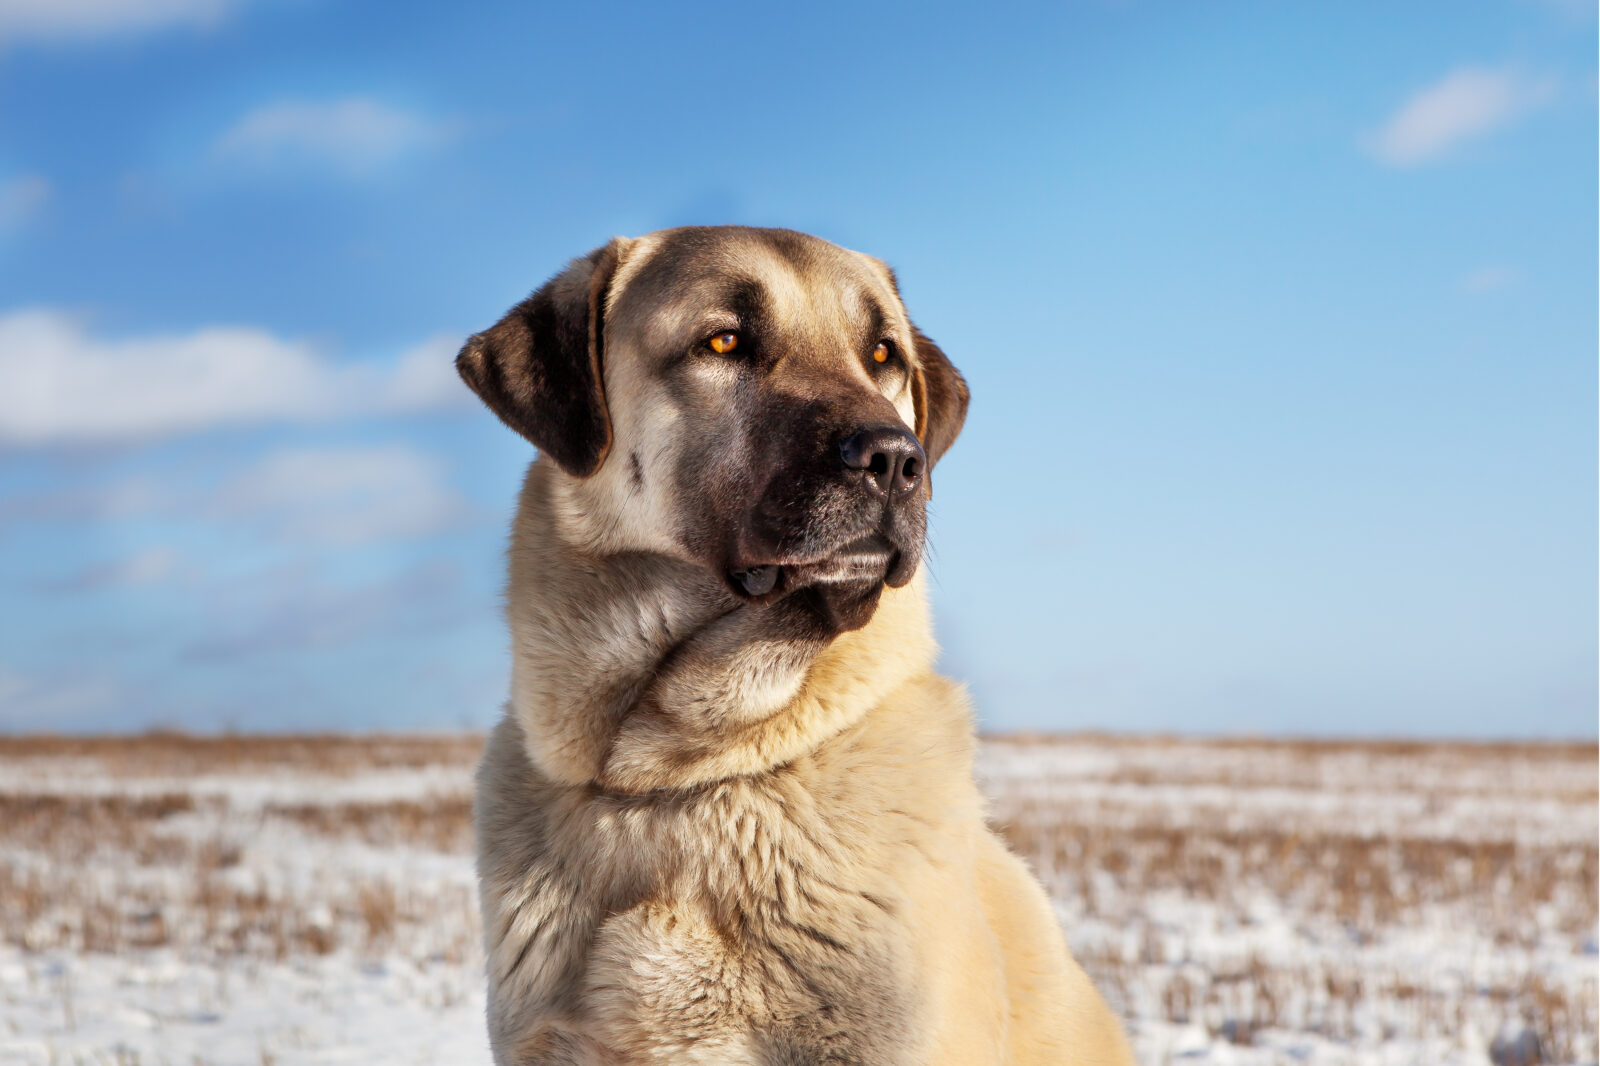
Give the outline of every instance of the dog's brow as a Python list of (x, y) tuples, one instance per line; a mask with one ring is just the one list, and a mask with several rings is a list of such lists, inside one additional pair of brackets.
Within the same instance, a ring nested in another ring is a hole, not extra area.
[(756, 333), (764, 332), (771, 325), (773, 310), (766, 286), (758, 279), (736, 274), (716, 278), (703, 283), (695, 297), (696, 310), (690, 314), (697, 328), (718, 328), (726, 326)]
[(735, 277), (729, 279), (724, 290), (722, 302), (730, 310), (750, 329), (762, 323), (771, 315), (771, 301), (766, 286), (758, 279), (746, 277)]
[(889, 318), (880, 302), (870, 293), (862, 292), (857, 294), (858, 301), (865, 307), (863, 318), (868, 322), (868, 331), (867, 344), (874, 344), (883, 337), (889, 326)]
[(809, 321), (814, 314), (818, 294), (815, 286), (804, 275), (784, 264), (780, 270), (774, 272), (765, 279), (764, 289), (775, 319), (787, 323), (795, 323)]

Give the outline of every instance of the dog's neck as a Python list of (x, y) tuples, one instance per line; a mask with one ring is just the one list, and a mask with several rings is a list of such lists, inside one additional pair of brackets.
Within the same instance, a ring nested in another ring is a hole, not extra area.
[(530, 468), (519, 505), (512, 545), (507, 611), (512, 633), (512, 709), (521, 725), (532, 764), (551, 781), (636, 793), (698, 786), (722, 779), (761, 773), (795, 760), (855, 722), (900, 684), (931, 668), (935, 654), (921, 574), (903, 589), (885, 589), (871, 623), (829, 639), (780, 602), (766, 608), (740, 605), (705, 568), (657, 553), (594, 554), (582, 530), (586, 520), (558, 473), (542, 460)]

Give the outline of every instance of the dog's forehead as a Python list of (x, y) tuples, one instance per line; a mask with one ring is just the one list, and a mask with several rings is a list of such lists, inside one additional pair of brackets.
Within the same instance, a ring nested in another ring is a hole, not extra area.
[(728, 310), (739, 294), (758, 292), (767, 311), (781, 324), (809, 328), (847, 328), (869, 316), (886, 317), (898, 325), (904, 315), (889, 270), (880, 261), (812, 236), (788, 230), (739, 227), (693, 227), (652, 233), (631, 242), (613, 285), (607, 311), (608, 321), (644, 327), (650, 334), (669, 335), (694, 328), (709, 310)]

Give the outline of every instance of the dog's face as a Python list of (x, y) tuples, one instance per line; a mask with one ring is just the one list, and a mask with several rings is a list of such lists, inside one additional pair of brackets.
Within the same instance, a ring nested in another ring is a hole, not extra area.
[(703, 566), (738, 600), (757, 608), (785, 599), (806, 606), (834, 631), (859, 627), (871, 616), (883, 586), (909, 582), (923, 556), (930, 468), (958, 433), (968, 401), (965, 384), (941, 351), (910, 324), (889, 269), (876, 260), (792, 231), (698, 226), (613, 242), (573, 264), (463, 349), (457, 363), (465, 380), (503, 420), (558, 464), (596, 539), (608, 551), (658, 551)]

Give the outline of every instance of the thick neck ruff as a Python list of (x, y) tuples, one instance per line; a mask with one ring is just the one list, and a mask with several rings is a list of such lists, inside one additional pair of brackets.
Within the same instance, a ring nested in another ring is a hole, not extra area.
[(826, 639), (779, 603), (765, 608), (739, 605), (702, 568), (660, 554), (628, 553), (599, 556), (585, 552), (570, 531), (582, 521), (556, 487), (545, 462), (534, 463), (524, 487), (513, 533), (508, 611), (513, 643), (512, 705), (534, 766), (551, 781), (632, 793), (699, 787), (726, 778), (759, 774), (791, 762), (853, 724), (903, 682), (931, 670), (935, 654), (922, 574), (902, 589), (885, 588), (875, 614), (866, 627)]

